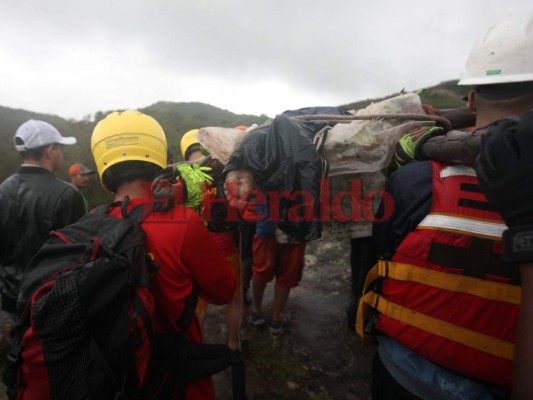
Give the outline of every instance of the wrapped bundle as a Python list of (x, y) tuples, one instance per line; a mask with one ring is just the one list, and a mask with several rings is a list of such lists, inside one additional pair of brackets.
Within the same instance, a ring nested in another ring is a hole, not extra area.
[[(330, 131), (325, 142), (323, 155), (329, 164), (329, 177), (346, 174), (375, 172), (386, 168), (392, 160), (396, 144), (401, 136), (410, 130), (420, 126), (433, 125), (433, 121), (414, 121), (407, 119), (379, 119), (355, 120), (348, 123), (337, 123)], [(411, 114), (426, 115), (418, 95), (412, 93), (391, 98), (371, 105), (354, 113), (358, 116), (367, 116), (389, 114)]]
[(240, 129), (234, 128), (210, 127), (203, 127), (197, 132), (196, 137), (204, 148), (208, 151), (212, 158), (217, 160), (226, 165), (232, 153), (248, 132), (247, 130), (244, 131)]

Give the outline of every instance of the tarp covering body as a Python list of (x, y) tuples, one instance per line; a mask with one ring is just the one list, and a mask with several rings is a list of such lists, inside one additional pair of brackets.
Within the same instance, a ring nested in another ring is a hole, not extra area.
[(321, 234), (320, 213), (320, 189), (321, 179), (325, 177), (323, 161), (313, 142), (316, 134), (333, 125), (325, 121), (303, 121), (291, 119), (292, 116), (321, 114), (338, 115), (348, 115), (348, 111), (335, 107), (314, 107), (291, 111), (287, 111), (275, 118), (271, 125), (256, 128), (245, 137), (232, 154), (224, 170), (224, 174), (236, 169), (253, 169), (256, 185), (266, 194), (271, 219), (275, 221), (280, 229), (298, 241), (306, 242), (320, 238)]

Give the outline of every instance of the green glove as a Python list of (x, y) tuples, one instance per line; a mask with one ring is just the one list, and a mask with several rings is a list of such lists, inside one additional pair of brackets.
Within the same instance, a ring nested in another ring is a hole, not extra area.
[(397, 167), (400, 167), (414, 160), (420, 159), (419, 157), (420, 149), (423, 143), (432, 137), (446, 134), (446, 130), (444, 128), (436, 126), (426, 126), (424, 127), (416, 128), (405, 134), (401, 137), (396, 146), (396, 150), (394, 156), (394, 160)]
[(182, 206), (198, 210), (208, 189), (213, 181), (213, 178), (208, 173), (212, 169), (208, 167), (201, 167), (197, 164), (178, 164), (177, 170), (183, 181), (187, 189), (187, 200)]

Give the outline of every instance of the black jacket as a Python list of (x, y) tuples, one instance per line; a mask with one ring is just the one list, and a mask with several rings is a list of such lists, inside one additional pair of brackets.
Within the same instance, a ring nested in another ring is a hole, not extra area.
[[(394, 201), (393, 215), (384, 221), (374, 223), (372, 235), (380, 256), (390, 259), (400, 244), (410, 232), (414, 230), (430, 211), (433, 198), (433, 179), (431, 166), (429, 161), (413, 161), (391, 173), (386, 189)], [(385, 203), (382, 202), (376, 216), (379, 220), (383, 217)]]
[[(345, 115), (350, 113), (338, 107), (309, 107), (304, 109), (286, 111), (275, 118), (271, 125), (258, 127), (248, 134), (233, 152), (223, 172), (224, 175), (234, 169), (250, 169), (254, 171), (255, 184), (266, 194), (267, 200), (271, 201), (272, 195), (278, 198), (279, 210), (274, 210), (269, 203), (269, 210), (276, 212), (279, 217), (275, 222), (280, 229), (298, 241), (307, 242), (321, 237), (320, 207), (320, 180), (326, 175), (327, 169), (320, 154), (320, 145), (314, 142), (318, 133), (327, 131), (332, 124), (323, 120), (296, 120), (291, 117), (322, 114), (334, 115)], [(270, 218), (276, 219), (271, 212)]]
[(0, 185), (0, 288), (2, 295), (2, 308), (7, 311), (14, 312), (19, 283), (29, 260), (40, 248), (48, 238), (49, 230), (55, 230), (77, 221), (84, 213), (83, 201), (78, 191), (69, 184), (58, 179), (50, 172), (44, 168), (29, 166), (22, 166), (19, 171), (8, 178)]

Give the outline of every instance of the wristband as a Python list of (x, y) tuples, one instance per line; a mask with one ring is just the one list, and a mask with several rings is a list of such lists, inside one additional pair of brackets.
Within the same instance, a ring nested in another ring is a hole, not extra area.
[(533, 225), (526, 225), (505, 230), (502, 237), (504, 250), (503, 255), (505, 261), (516, 262), (533, 262)]

